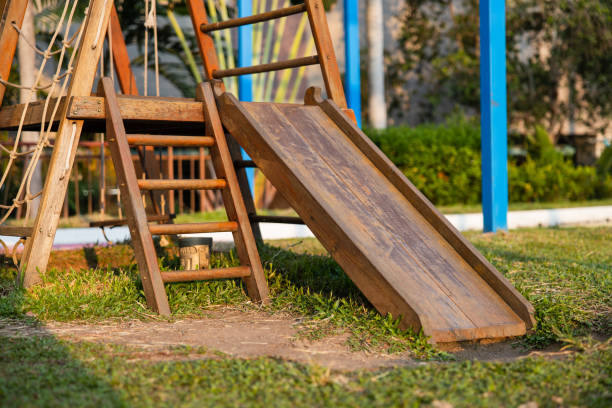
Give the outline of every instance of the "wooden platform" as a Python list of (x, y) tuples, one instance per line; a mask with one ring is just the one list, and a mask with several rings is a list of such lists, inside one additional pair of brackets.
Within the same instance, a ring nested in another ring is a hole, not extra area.
[(284, 105), (268, 103), (241, 103), (228, 93), (218, 96), (218, 103), (223, 123), (267, 177), (289, 202), (348, 275), (381, 313), (402, 316), (403, 327), (420, 328), (436, 342), (446, 342), (522, 335), (534, 325), (533, 308), (492, 265), (487, 262), (445, 219), (338, 108), (333, 102), (319, 100), (311, 91), (309, 105)]
[[(125, 120), (127, 131), (131, 133), (166, 134), (171, 134), (175, 132), (179, 134), (200, 135), (204, 120), (201, 103), (193, 99), (132, 96), (119, 96), (118, 100), (122, 116)], [(86, 121), (84, 131), (89, 132), (105, 132), (105, 113), (104, 98), (96, 96), (85, 96), (69, 98), (69, 105), (68, 118), (77, 120), (81, 119)], [(29, 105), (24, 122), (24, 130), (39, 130), (44, 115), (44, 123), (48, 125), (57, 100), (52, 98), (46, 110), (44, 101), (33, 102)], [(0, 130), (17, 130), (25, 105), (19, 104), (0, 108)], [(66, 102), (66, 98), (62, 97), (59, 101), (59, 107), (55, 116), (52, 121), (52, 129), (56, 128), (62, 108)]]

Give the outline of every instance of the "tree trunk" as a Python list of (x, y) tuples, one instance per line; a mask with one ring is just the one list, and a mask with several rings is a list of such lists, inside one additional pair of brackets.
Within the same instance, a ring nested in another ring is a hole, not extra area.
[[(35, 34), (33, 8), (29, 3), (25, 14), (21, 30), (20, 38), (18, 44), (18, 59), (20, 80), (20, 84), (26, 86), (30, 86), (35, 82), (37, 72), (36, 63), (36, 54), (34, 50), (24, 39), (31, 44), (35, 44)], [(40, 162), (36, 167), (32, 176), (30, 187), (30, 192), (35, 193), (42, 190), (43, 184)], [(28, 101), (35, 101), (37, 98), (36, 91), (33, 92), (28, 89), (20, 89), (20, 103), (24, 103)], [(39, 138), (39, 132), (23, 131), (21, 141), (31, 143), (36, 143)], [(41, 197), (38, 197), (29, 203), (30, 209), (29, 215), (35, 218)], [(25, 145), (23, 150), (31, 149), (33, 145)], [(24, 162), (24, 169), (27, 168), (28, 162)]]
[(367, 5), (367, 28), (368, 50), (368, 113), (370, 125), (377, 129), (382, 129), (386, 127), (387, 123), (387, 112), (385, 100), (384, 65), (384, 31), (383, 0), (368, 0)]

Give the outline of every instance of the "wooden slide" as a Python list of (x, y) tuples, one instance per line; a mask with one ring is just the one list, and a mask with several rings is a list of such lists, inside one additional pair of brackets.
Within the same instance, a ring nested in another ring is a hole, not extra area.
[(242, 103), (229, 93), (218, 94), (217, 101), (223, 124), (273, 184), (289, 202), (333, 257), (380, 313), (402, 316), (402, 326), (420, 329), (436, 343), (522, 335), (534, 326), (533, 307), (516, 290), (432, 205), (332, 101), (321, 99), (318, 89), (312, 88), (307, 93), (305, 104)]

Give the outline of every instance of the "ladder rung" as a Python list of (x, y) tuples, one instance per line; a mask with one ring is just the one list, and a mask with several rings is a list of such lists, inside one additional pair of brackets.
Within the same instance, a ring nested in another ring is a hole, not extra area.
[(240, 266), (238, 267), (212, 269), (172, 271), (162, 271), (161, 273), (162, 279), (164, 283), (173, 282), (182, 282), (206, 280), (216, 279), (239, 278), (246, 277), (251, 275), (251, 268), (248, 266)]
[[(121, 219), (115, 219), (100, 221), (96, 221), (90, 222), (89, 227), (100, 227), (115, 226), (126, 225), (128, 222), (128, 220), (123, 218)], [(150, 215), (146, 218), (148, 222), (168, 222), (175, 218), (175, 214), (167, 215)]]
[(198, 223), (176, 224), (166, 224), (150, 225), (149, 229), (152, 235), (170, 235), (183, 234), (198, 233), (221, 232), (234, 232), (238, 230), (238, 226), (237, 222), (233, 222), (216, 222)]
[(181, 136), (159, 135), (131, 134), (127, 136), (128, 143), (133, 146), (165, 146), (188, 147), (209, 147), (214, 145), (214, 138), (202, 136), (199, 137), (195, 136)]
[(274, 71), (293, 68), (310, 65), (314, 65), (319, 63), (319, 57), (316, 55), (310, 56), (283, 61), (246, 67), (235, 68), (223, 70), (213, 70), (213, 77), (216, 79), (220, 79), (225, 77), (251, 74)]
[(295, 224), (305, 224), (303, 220), (299, 217), (283, 216), (254, 215), (249, 216), (249, 220), (253, 222), (268, 223), (274, 223)]
[(240, 168), (244, 168), (257, 167), (253, 160), (236, 160), (233, 162), (235, 167)]
[(263, 13), (245, 17), (237, 18), (221, 22), (217, 22), (208, 24), (201, 24), (200, 29), (203, 33), (246, 25), (253, 24), (296, 14), (306, 11), (306, 4), (301, 4), (299, 5), (293, 6)]
[(222, 179), (172, 179), (174, 180), (166, 179), (138, 179), (138, 185), (141, 190), (201, 190), (222, 189), (226, 187), (226, 181)]
[(8, 226), (4, 225), (0, 225), (0, 236), (9, 236), (24, 237), (28, 237), (32, 235), (33, 228), (31, 227)]

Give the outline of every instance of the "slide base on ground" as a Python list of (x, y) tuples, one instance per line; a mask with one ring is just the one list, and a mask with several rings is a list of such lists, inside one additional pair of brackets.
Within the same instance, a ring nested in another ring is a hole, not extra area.
[(402, 326), (420, 329), (436, 343), (523, 335), (534, 326), (533, 308), (515, 289), (427, 200), (333, 102), (321, 99), (319, 90), (312, 88), (307, 92), (306, 104), (242, 103), (229, 93), (217, 94), (217, 100), (223, 124), (273, 184), (289, 202), (333, 257), (380, 313), (402, 317)]

